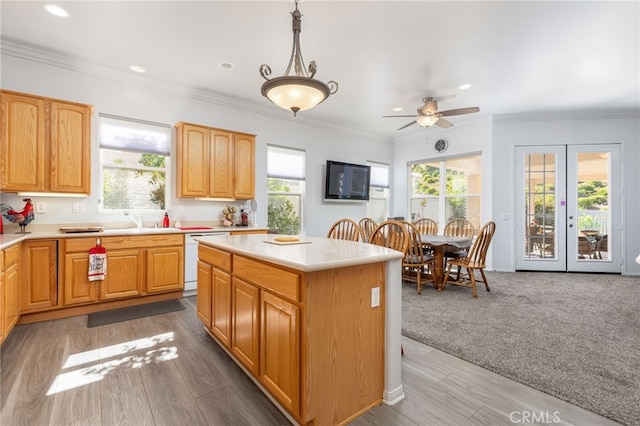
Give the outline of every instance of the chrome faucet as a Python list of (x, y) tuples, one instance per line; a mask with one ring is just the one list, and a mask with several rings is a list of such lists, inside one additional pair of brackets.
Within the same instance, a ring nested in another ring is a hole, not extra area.
[(129, 211), (124, 211), (124, 215), (128, 217), (135, 224), (138, 229), (142, 229), (142, 218), (140, 214), (132, 214), (131, 215)]

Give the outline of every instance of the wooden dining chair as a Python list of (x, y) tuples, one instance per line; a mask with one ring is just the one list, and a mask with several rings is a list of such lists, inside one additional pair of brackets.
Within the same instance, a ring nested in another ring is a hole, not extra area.
[(354, 241), (358, 241), (360, 237), (360, 230), (358, 224), (354, 220), (347, 218), (342, 218), (335, 222), (331, 227), (327, 235), (327, 238), (346, 240)]
[[(484, 270), (486, 266), (485, 259), (491, 241), (495, 232), (496, 226), (494, 222), (490, 221), (483, 226), (470, 249), (468, 255), (464, 257), (451, 259), (448, 261), (448, 265), (443, 283), (443, 289), (449, 284), (472, 288), (474, 298), (477, 298), (476, 282), (479, 281), (484, 283), (488, 293), (490, 290)], [(450, 279), (452, 266), (458, 267), (458, 277), (454, 280)], [(482, 279), (477, 279), (475, 275), (475, 270), (479, 270)], [(459, 274), (463, 268), (467, 270), (466, 274)]]
[(377, 223), (372, 219), (368, 217), (364, 217), (358, 223), (360, 231), (362, 242), (369, 242), (371, 236), (376, 227), (377, 227)]
[[(466, 237), (473, 240), (475, 232), (475, 227), (470, 221), (463, 219), (456, 219), (447, 223), (444, 229), (444, 235), (449, 236), (457, 236)], [(468, 254), (468, 248), (456, 248), (454, 249), (445, 251), (444, 256), (446, 260), (466, 257)], [(458, 279), (461, 271), (458, 268)]]
[(404, 222), (405, 227), (409, 235), (409, 242), (403, 262), (403, 281), (413, 282), (417, 284), (417, 293), (421, 295), (421, 288), (423, 284), (431, 281), (436, 286), (433, 274), (434, 262), (434, 256), (426, 251), (423, 247), (419, 231), (415, 225), (409, 222)]
[(438, 223), (431, 219), (427, 218), (423, 218), (415, 221), (413, 224), (417, 229), (419, 234), (425, 234), (438, 235)]
[(369, 243), (393, 249), (406, 254), (409, 243), (409, 234), (402, 222), (393, 220), (389, 220), (383, 222), (376, 227), (370, 238)]

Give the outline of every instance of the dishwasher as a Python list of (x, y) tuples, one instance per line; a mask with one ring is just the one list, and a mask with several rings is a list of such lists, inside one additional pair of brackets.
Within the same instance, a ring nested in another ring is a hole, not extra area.
[(197, 286), (197, 273), (198, 251), (198, 243), (194, 238), (218, 235), (230, 235), (230, 232), (226, 231), (201, 231), (194, 233), (185, 233), (185, 251), (184, 270), (185, 276), (184, 283), (184, 296), (190, 296), (196, 294)]

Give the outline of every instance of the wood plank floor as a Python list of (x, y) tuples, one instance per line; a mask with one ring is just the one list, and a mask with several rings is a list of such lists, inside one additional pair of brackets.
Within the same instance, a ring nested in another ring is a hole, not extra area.
[[(1, 426), (123, 425), (289, 425), (288, 421), (244, 373), (208, 335), (195, 314), (195, 296), (183, 299), (186, 310), (93, 328), (86, 328), (87, 315), (16, 327), (1, 348)], [(404, 351), (402, 376), (406, 399), (393, 407), (379, 406), (354, 421), (352, 425), (500, 425), (535, 423), (524, 419), (535, 419), (537, 423), (557, 423), (565, 425), (616, 425), (611, 421), (409, 339), (403, 338)]]

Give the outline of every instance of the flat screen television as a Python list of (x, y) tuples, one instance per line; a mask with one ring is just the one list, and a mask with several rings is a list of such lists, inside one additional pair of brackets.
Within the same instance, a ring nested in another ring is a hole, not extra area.
[(325, 200), (332, 201), (368, 201), (371, 170), (370, 166), (327, 160), (326, 165)]

